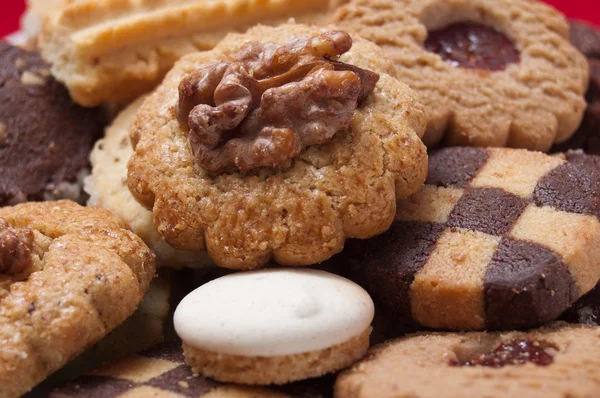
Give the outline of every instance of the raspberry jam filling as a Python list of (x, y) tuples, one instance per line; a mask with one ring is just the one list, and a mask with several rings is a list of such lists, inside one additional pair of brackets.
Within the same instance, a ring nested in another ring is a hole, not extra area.
[(441, 29), (429, 33), (425, 46), (426, 50), (437, 54), (448, 63), (458, 67), (496, 71), (504, 70), (508, 64), (520, 62), (520, 53), (511, 40), (503, 34), (488, 26), (481, 24), (466, 22), (453, 24)]
[(501, 344), (500, 346), (490, 353), (476, 356), (461, 362), (453, 361), (449, 364), (452, 366), (480, 366), (498, 368), (510, 365), (522, 365), (528, 363), (532, 363), (539, 366), (547, 366), (553, 363), (553, 355), (548, 352), (548, 348), (554, 348), (549, 344), (543, 342), (526, 340), (516, 340), (511, 342)]

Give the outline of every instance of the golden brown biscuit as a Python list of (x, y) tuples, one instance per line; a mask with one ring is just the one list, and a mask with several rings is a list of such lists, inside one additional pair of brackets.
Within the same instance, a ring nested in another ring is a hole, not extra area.
[(111, 212), (126, 223), (132, 231), (142, 238), (155, 254), (157, 259), (157, 265), (161, 267), (178, 268), (183, 267), (196, 268), (215, 267), (205, 250), (193, 252), (176, 250), (167, 244), (161, 237), (153, 223), (152, 213), (135, 201), (127, 186), (127, 164), (133, 152), (129, 138), (129, 128), (147, 96), (142, 96), (119, 114), (112, 124), (106, 129), (105, 137), (96, 143), (90, 157), (92, 168), (92, 174), (84, 180), (84, 187), (90, 198), (88, 202), (88, 206), (100, 206)]
[(478, 146), (503, 146), (548, 151), (553, 143), (565, 141), (571, 136), (580, 124), (585, 107), (584, 95), (588, 82), (588, 68), (586, 60), (569, 42), (569, 27), (564, 17), (554, 9), (540, 1), (532, 0), (351, 0), (336, 10), (333, 23), (380, 45), (398, 67), (398, 78), (415, 89), (426, 106), (428, 126), (424, 139), (425, 145), (434, 146), (442, 141), (449, 145)]
[(107, 211), (80, 207), (72, 201), (30, 203), (0, 209), (0, 340), (2, 344), (0, 351), (0, 397), (4, 398), (20, 396), (101, 338), (131, 315), (137, 307), (155, 272), (153, 256), (143, 242)]
[(335, 398), (435, 398), (439, 397), (452, 398), (474, 397), (499, 398), (525, 397), (530, 398), (563, 398), (568, 397), (595, 398), (600, 390), (600, 376), (598, 372), (600, 365), (600, 328), (596, 327), (568, 325), (564, 323), (557, 323), (547, 327), (527, 332), (485, 333), (454, 334), (450, 333), (428, 333), (409, 336), (373, 348), (368, 356), (349, 370), (338, 376), (335, 387)]
[[(200, 167), (190, 142), (198, 138), (177, 120), (180, 83), (193, 73), (202, 73), (204, 67), (227, 59), (239, 50), (265, 43), (277, 47), (293, 39), (307, 41), (309, 36), (321, 40), (328, 30), (302, 25), (284, 25), (276, 28), (258, 26), (241, 35), (231, 34), (212, 51), (194, 54), (183, 58), (169, 74), (163, 83), (141, 108), (131, 133), (135, 152), (129, 163), (128, 185), (135, 198), (146, 207), (153, 210), (155, 224), (167, 243), (177, 248), (187, 250), (207, 250), (217, 265), (235, 269), (250, 269), (262, 266), (272, 260), (285, 265), (306, 265), (323, 261), (342, 249), (346, 237), (367, 238), (384, 232), (393, 220), (397, 200), (415, 192), (425, 179), (427, 163), (425, 149), (420, 139), (424, 129), (423, 109), (416, 96), (407, 86), (393, 78), (394, 68), (375, 45), (356, 37), (351, 49), (340, 58), (345, 68), (366, 68), (379, 74), (379, 80), (373, 91), (349, 117), (349, 128), (342, 129), (328, 142), (303, 149), (297, 157), (277, 167), (262, 167), (243, 174), (233, 166), (223, 172), (212, 173)], [(314, 110), (305, 101), (288, 100), (287, 105), (295, 110), (289, 115), (282, 111), (276, 115), (292, 118)], [(316, 131), (330, 131), (332, 127), (317, 116), (312, 119)], [(342, 83), (363, 81), (353, 73), (340, 73), (350, 79)], [(262, 155), (259, 149), (253, 147), (244, 154)], [(264, 151), (280, 148), (275, 140)], [(294, 86), (286, 85), (269, 93), (277, 93)], [(220, 152), (224, 145), (205, 153)], [(301, 89), (310, 92), (314, 87), (307, 86)], [(252, 145), (264, 144), (260, 139)], [(335, 35), (346, 35), (339, 32), (329, 32)], [(265, 92), (263, 98), (272, 98)]]
[(44, 57), (52, 66), (52, 71), (56, 78), (68, 87), (74, 100), (83, 106), (92, 106), (107, 102), (125, 104), (154, 88), (179, 58), (192, 52), (212, 49), (229, 31), (241, 32), (257, 23), (278, 25), (293, 17), (300, 22), (316, 23), (324, 19), (329, 7), (327, 1), (313, 0), (220, 0), (210, 1), (182, 0), (175, 2), (168, 0), (81, 0), (69, 2), (51, 13), (44, 25), (40, 45)]

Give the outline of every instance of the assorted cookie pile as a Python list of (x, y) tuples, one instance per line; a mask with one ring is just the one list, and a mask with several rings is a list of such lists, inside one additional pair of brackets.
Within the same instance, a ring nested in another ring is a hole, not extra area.
[(600, 155), (600, 29), (565, 17), (538, 0), (339, 0), (330, 2), (282, 0), (73, 0), (29, 1), (21, 32), (0, 48), (0, 398), (285, 397), (292, 398), (575, 397), (600, 397)]

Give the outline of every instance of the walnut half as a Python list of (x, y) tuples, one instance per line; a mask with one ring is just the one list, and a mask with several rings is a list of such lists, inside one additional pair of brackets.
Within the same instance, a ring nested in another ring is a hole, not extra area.
[(0, 274), (11, 275), (17, 275), (32, 267), (34, 261), (32, 256), (35, 240), (34, 234), (32, 230), (24, 228), (13, 228), (4, 218), (0, 218)]
[(283, 165), (308, 146), (328, 142), (338, 131), (348, 128), (356, 109), (372, 92), (379, 78), (376, 73), (337, 61), (339, 57), (352, 47), (352, 39), (346, 32), (330, 31), (317, 36), (296, 38), (284, 45), (264, 44), (251, 41), (225, 61), (202, 66), (182, 80), (179, 87), (178, 120), (187, 131), (195, 158), (201, 167), (213, 173), (221, 173), (234, 167), (244, 172), (260, 167), (274, 167)]

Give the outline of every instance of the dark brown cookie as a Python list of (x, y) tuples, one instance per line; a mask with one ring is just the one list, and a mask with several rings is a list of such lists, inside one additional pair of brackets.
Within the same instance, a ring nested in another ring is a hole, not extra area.
[(583, 149), (586, 153), (595, 154), (600, 154), (600, 30), (593, 26), (581, 21), (570, 21), (570, 39), (573, 45), (576, 47), (587, 57), (590, 64), (590, 83), (586, 96), (587, 106), (582, 123), (572, 138), (561, 144), (554, 146), (552, 152), (563, 152), (570, 149)]
[(600, 326), (600, 283), (595, 288), (582, 297), (570, 308), (562, 315), (560, 319), (572, 323), (576, 323)]
[(83, 192), (81, 186), (83, 175), (89, 168), (88, 156), (96, 139), (100, 137), (103, 131), (103, 121), (102, 112), (98, 109), (85, 109), (74, 104), (68, 94), (67, 90), (50, 75), (49, 67), (41, 60), (39, 54), (14, 47), (4, 42), (0, 42), (0, 168), (2, 175), (0, 182), (0, 205), (13, 204), (26, 201), (49, 200), (67, 198), (81, 202)]
[(352, 269), (350, 277), (360, 283), (380, 302), (399, 319), (413, 319), (427, 327), (464, 330), (526, 328), (544, 324), (557, 318), (581, 296), (593, 288), (600, 277), (600, 158), (571, 152), (561, 158), (523, 150), (503, 149), (447, 148), (431, 154), (428, 181), (419, 193), (399, 203), (395, 222), (389, 231), (368, 241), (354, 241), (339, 258)]
[(291, 384), (274, 388), (248, 387), (222, 383), (199, 376), (194, 376), (191, 369), (186, 365), (180, 343), (168, 343), (151, 349), (83, 376), (54, 391), (49, 398), (144, 398), (148, 397), (189, 398), (207, 397), (232, 398), (328, 398), (332, 396), (334, 376), (330, 376)]

